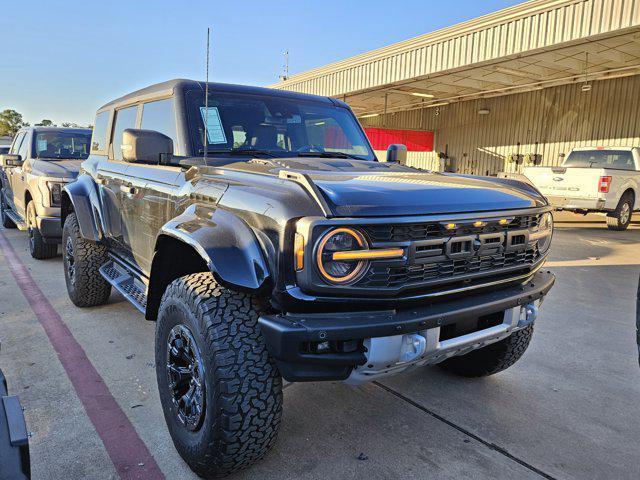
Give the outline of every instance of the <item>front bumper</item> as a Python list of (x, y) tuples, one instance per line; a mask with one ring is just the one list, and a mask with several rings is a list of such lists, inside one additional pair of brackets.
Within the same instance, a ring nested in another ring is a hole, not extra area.
[(38, 216), (36, 220), (37, 226), (43, 238), (46, 243), (57, 244), (61, 243), (62, 230), (61, 225), (61, 221), (60, 217), (48, 217)]
[[(505, 311), (533, 303), (546, 295), (555, 282), (555, 276), (549, 272), (538, 272), (530, 280), (523, 284), (458, 297), (417, 307), (397, 310), (326, 313), (309, 313), (268, 315), (260, 317), (259, 323), (269, 351), (275, 359), (284, 378), (289, 381), (346, 380), (350, 376), (355, 367), (366, 364), (368, 358), (364, 346), (366, 341), (377, 338), (403, 336), (439, 327), (443, 327)], [(328, 351), (324, 353), (310, 353), (308, 346), (326, 342), (341, 346), (358, 344), (359, 348), (351, 348), (347, 351)], [(459, 348), (466, 347), (457, 342), (458, 354), (462, 352)], [(496, 330), (494, 337), (504, 334)], [(507, 333), (518, 327), (517, 322)]]

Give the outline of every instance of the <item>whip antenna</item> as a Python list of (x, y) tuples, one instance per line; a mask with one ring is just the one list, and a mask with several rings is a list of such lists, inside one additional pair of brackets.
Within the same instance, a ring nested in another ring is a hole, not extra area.
[(206, 61), (205, 90), (205, 111), (204, 140), (203, 144), (204, 148), (204, 153), (205, 165), (206, 163), (207, 156), (208, 150), (208, 118), (209, 114), (208, 103), (208, 94), (209, 72), (209, 61), (210, 55), (209, 51), (210, 47), (210, 29), (208, 26), (207, 30), (206, 45)]

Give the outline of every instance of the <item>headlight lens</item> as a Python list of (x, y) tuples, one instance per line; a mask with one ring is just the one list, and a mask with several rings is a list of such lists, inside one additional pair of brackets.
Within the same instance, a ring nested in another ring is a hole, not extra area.
[(343, 251), (366, 250), (368, 246), (363, 235), (358, 231), (348, 228), (337, 228), (330, 231), (321, 238), (317, 247), (316, 258), (318, 270), (323, 278), (330, 283), (335, 284), (344, 284), (352, 282), (362, 273), (367, 262), (364, 260), (354, 260), (342, 261), (334, 259), (334, 253)]
[(551, 212), (546, 212), (541, 216), (538, 230), (541, 235), (538, 240), (538, 248), (540, 253), (543, 254), (549, 250), (551, 243), (554, 225), (553, 224), (553, 217)]
[(61, 191), (63, 184), (55, 182), (47, 182), (47, 184), (50, 194), (51, 206), (57, 206), (61, 205)]

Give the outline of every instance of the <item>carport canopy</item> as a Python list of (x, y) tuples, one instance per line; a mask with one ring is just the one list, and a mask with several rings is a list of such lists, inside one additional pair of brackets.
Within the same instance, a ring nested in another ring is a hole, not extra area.
[(571, 83), (584, 83), (586, 90), (593, 81), (640, 74), (640, 3), (627, 0), (533, 0), (479, 18), (289, 77), (271, 87), (340, 98), (349, 103), (359, 117), (363, 117), (427, 107), (435, 107), (461, 101), (518, 93)]

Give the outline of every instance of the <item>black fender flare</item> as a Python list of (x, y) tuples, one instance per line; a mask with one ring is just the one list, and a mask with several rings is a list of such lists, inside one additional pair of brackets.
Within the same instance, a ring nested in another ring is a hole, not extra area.
[(172, 237), (187, 244), (198, 253), (214, 276), (217, 282), (229, 289), (254, 293), (262, 290), (268, 283), (271, 277), (268, 264), (263, 250), (254, 232), (246, 222), (231, 212), (218, 208), (192, 205), (181, 214), (163, 226), (159, 234)]
[(97, 242), (101, 240), (103, 236), (100, 226), (100, 219), (96, 218), (99, 205), (98, 195), (96, 186), (93, 180), (89, 175), (84, 174), (78, 176), (77, 180), (66, 185), (63, 189), (61, 205), (61, 222), (63, 227), (66, 218), (71, 212), (75, 213), (77, 218), (81, 234), (85, 239)]

